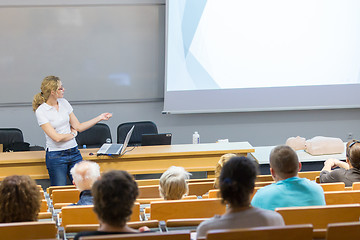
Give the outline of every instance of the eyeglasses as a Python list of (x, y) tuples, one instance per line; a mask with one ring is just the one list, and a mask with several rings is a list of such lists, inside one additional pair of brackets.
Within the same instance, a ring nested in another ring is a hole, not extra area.
[(59, 89), (58, 87), (58, 90), (63, 91), (66, 89), (64, 87), (60, 87)]

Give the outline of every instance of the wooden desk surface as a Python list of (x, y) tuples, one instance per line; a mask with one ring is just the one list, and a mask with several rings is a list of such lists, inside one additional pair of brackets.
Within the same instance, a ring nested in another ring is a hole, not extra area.
[[(245, 156), (249, 153), (254, 152), (254, 148), (247, 142), (236, 142), (232, 143), (220, 143), (173, 145), (132, 147), (128, 147), (125, 155), (121, 156), (96, 156), (97, 149), (82, 149), (80, 150), (84, 160), (89, 160), (96, 161), (100, 166), (102, 171), (113, 169), (120, 169), (128, 171), (133, 174), (158, 173), (162, 173), (169, 167), (174, 165), (183, 167), (189, 171), (214, 171), (217, 162), (220, 156), (226, 153), (237, 153)], [(29, 175), (35, 179), (49, 179), (45, 163), (45, 151), (32, 151), (30, 152), (22, 152), (0, 153), (0, 179), (13, 174), (25, 174)]]

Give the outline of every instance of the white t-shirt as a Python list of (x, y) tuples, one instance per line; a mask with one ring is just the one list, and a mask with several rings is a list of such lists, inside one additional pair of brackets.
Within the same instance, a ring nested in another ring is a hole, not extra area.
[(272, 211), (253, 207), (246, 210), (234, 213), (231, 213), (220, 216), (216, 216), (208, 220), (206, 220), (199, 225), (197, 229), (197, 238), (206, 236), (207, 231), (211, 230), (220, 229), (226, 229), (247, 228), (267, 226), (285, 226), (284, 221), (282, 217), (279, 213)]
[[(73, 111), (73, 109), (67, 100), (63, 98), (59, 98), (58, 101), (59, 111), (54, 107), (51, 106), (46, 103), (41, 104), (35, 112), (39, 126), (40, 126), (46, 123), (50, 123), (57, 133), (62, 134), (68, 134), (71, 132), (70, 121), (69, 123), (70, 118), (69, 116)], [(49, 151), (57, 151), (69, 149), (77, 146), (77, 143), (75, 139), (70, 140), (65, 142), (56, 142), (51, 139), (47, 134), (45, 134), (46, 140), (46, 149)]]

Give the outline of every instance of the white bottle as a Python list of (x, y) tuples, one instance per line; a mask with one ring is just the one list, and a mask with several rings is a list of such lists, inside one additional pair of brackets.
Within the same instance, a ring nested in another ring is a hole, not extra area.
[(198, 132), (196, 130), (193, 135), (193, 144), (199, 144), (200, 142), (200, 136)]

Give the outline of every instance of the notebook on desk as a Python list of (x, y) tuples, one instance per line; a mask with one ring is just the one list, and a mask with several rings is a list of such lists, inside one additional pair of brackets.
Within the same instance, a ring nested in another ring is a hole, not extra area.
[(171, 141), (172, 135), (171, 133), (164, 133), (160, 134), (143, 134), (142, 136), (141, 145), (144, 146), (163, 145), (171, 145)]
[(103, 144), (97, 153), (97, 155), (123, 155), (130, 139), (134, 128), (136, 126), (132, 126), (132, 127), (127, 134), (123, 144), (113, 144), (107, 143)]

